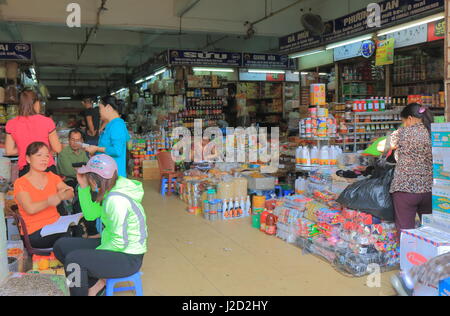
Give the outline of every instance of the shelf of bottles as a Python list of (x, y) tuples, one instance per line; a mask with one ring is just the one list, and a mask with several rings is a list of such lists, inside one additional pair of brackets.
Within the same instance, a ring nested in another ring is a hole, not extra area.
[(335, 142), (335, 144), (341, 146), (345, 152), (354, 152), (365, 149), (370, 144), (379, 138), (387, 135), (388, 133), (397, 129), (401, 123), (400, 113), (402, 108), (392, 106), (392, 98), (371, 99), (366, 103), (361, 104), (361, 100), (350, 101), (345, 104), (336, 104), (334, 110), (334, 114), (338, 122), (338, 133), (340, 136)]
[(385, 68), (383, 67), (376, 66), (373, 61), (366, 61), (353, 64), (343, 65), (341, 77), (341, 89), (342, 101), (345, 102), (356, 98), (365, 99), (370, 96), (375, 96), (380, 97), (385, 96)]

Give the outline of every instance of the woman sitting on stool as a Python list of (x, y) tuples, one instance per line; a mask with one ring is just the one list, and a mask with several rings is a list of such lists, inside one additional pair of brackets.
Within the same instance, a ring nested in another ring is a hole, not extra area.
[[(91, 221), (101, 218), (105, 228), (102, 233), (101, 239), (87, 239), (65, 238), (58, 241), (54, 248), (54, 252), (59, 261), (64, 264), (67, 275), (71, 275), (75, 266), (81, 273), (80, 283), (76, 286), (70, 288), (71, 296), (96, 296), (105, 286), (105, 279), (112, 279), (128, 277), (133, 275), (139, 271), (142, 265), (144, 255), (147, 251), (147, 236), (146, 216), (141, 203), (144, 195), (143, 185), (139, 182), (130, 180), (123, 177), (118, 177), (118, 168), (114, 159), (106, 155), (99, 155), (91, 158), (86, 166), (78, 169), (79, 196), (82, 210), (86, 220)], [(91, 191), (97, 193), (96, 202), (92, 201)]]
[(14, 196), (19, 208), (19, 212), (25, 223), (30, 239), (30, 243), (33, 248), (44, 249), (52, 248), (54, 244), (59, 238), (70, 236), (68, 233), (62, 234), (58, 234), (45, 237), (41, 237), (41, 231), (45, 226), (50, 225), (58, 221), (60, 216), (56, 207), (64, 200), (71, 200), (74, 196), (74, 190), (65, 184), (60, 177), (51, 172), (46, 172), (50, 158), (50, 151), (47, 145), (41, 142), (36, 142), (28, 146), (26, 153), (26, 160), (30, 167), (30, 171), (24, 176), (16, 180), (14, 184)]

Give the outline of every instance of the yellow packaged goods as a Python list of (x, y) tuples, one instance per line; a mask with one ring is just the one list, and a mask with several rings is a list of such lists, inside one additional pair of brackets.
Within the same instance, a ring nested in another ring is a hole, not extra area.
[(314, 84), (312, 85), (311, 86), (311, 96), (310, 105), (313, 106), (321, 106), (326, 105), (326, 88), (325, 84)]

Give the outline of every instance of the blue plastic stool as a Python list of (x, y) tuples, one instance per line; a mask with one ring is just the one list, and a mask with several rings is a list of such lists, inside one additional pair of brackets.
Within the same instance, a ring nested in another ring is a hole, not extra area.
[(443, 280), (440, 282), (439, 289), (439, 294), (441, 297), (448, 296), (450, 295), (450, 278)]
[[(143, 292), (141, 276), (143, 274), (139, 272), (129, 277), (117, 279), (110, 279), (106, 280), (106, 296), (114, 296), (114, 293), (118, 292), (135, 291), (137, 297), (138, 296), (143, 296)], [(115, 288), (116, 284), (120, 283), (124, 283), (122, 282), (133, 282), (134, 286), (131, 287)]]
[[(165, 196), (168, 190), (168, 180), (167, 178), (163, 178), (161, 184), (161, 195), (164, 196)], [(177, 183), (176, 179), (174, 179), (174, 187), (176, 187)], [(175, 189), (172, 189), (172, 192), (175, 193)]]

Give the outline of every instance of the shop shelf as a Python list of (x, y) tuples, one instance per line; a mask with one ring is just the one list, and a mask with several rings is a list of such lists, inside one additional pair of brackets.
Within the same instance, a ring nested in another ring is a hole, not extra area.
[(444, 81), (443, 77), (442, 79), (432, 79), (416, 81), (412, 81), (397, 83), (393, 83), (393, 86), (401, 86), (415, 84), (426, 84), (439, 83)]
[(384, 122), (373, 122), (357, 123), (353, 123), (356, 125), (367, 125), (384, 124), (402, 124), (402, 122), (400, 121), (388, 121)]

